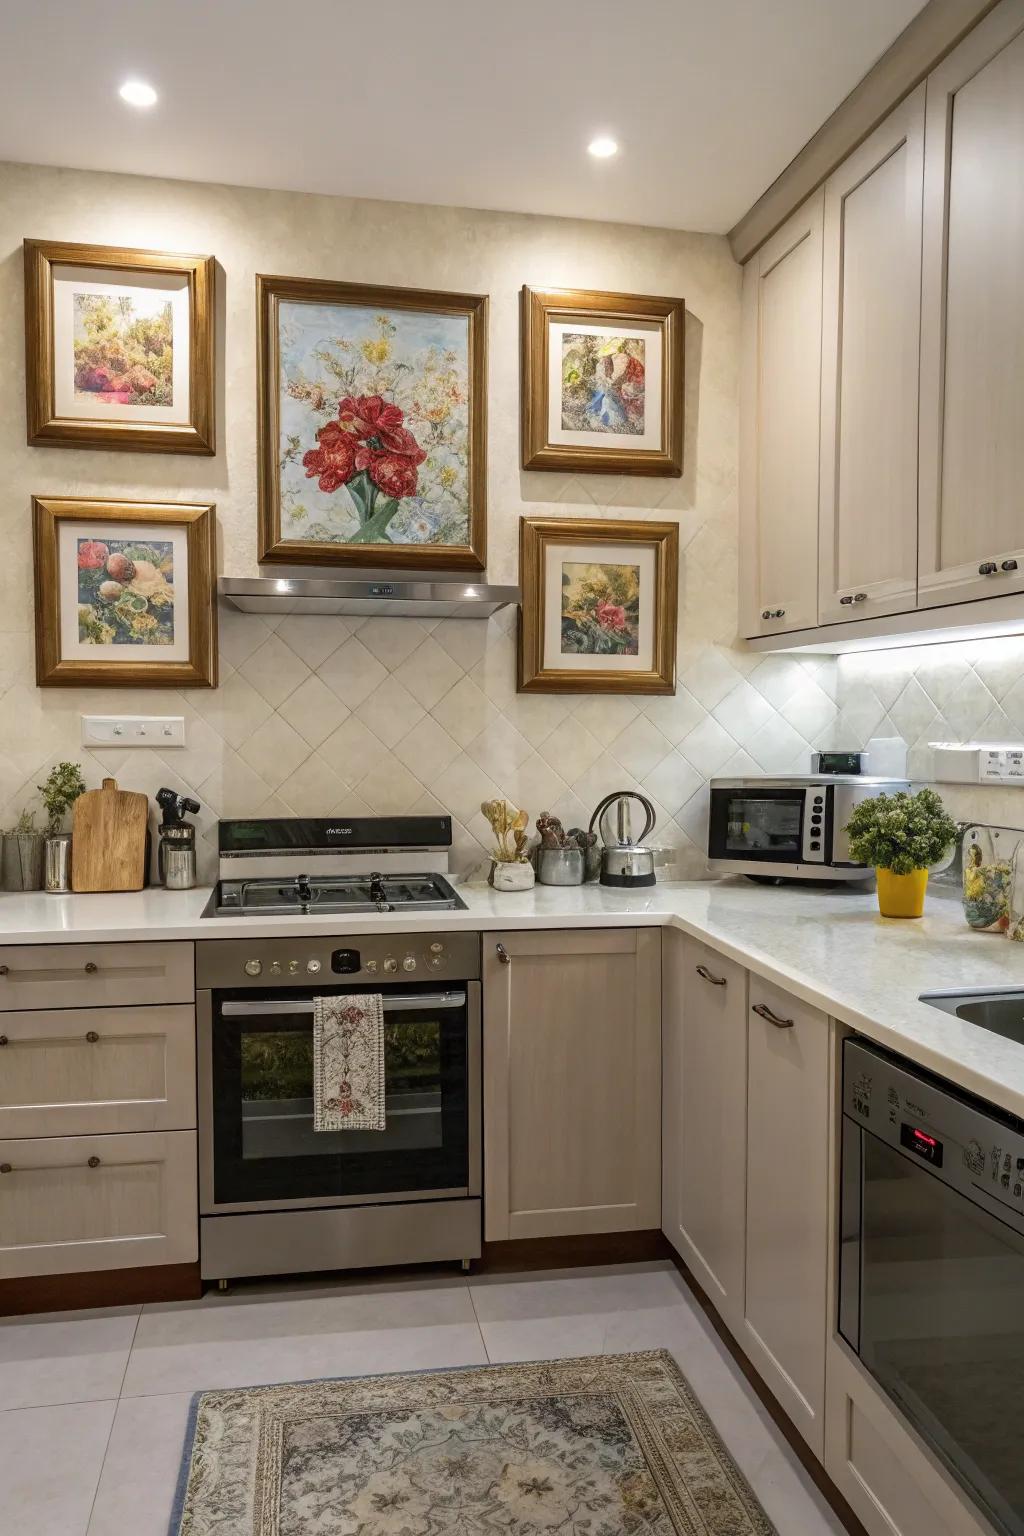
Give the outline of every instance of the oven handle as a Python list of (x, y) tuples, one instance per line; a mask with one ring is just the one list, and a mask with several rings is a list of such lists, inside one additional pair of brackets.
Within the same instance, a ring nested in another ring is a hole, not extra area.
[[(240, 1001), (225, 1001), (220, 1005), (219, 1014), (225, 1017), (247, 1017), (281, 1015), (301, 1016), (314, 1014), (314, 999), (285, 999), (280, 1001), (264, 1000)], [(467, 994), (463, 991), (399, 996), (391, 998), (384, 995), (383, 1002), (385, 1015), (395, 1012), (423, 1009), (455, 1009), (465, 1006)]]

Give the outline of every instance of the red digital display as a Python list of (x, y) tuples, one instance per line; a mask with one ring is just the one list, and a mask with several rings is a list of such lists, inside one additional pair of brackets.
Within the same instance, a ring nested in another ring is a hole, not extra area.
[(903, 1122), (900, 1132), (900, 1143), (921, 1158), (938, 1167), (942, 1167), (943, 1157), (943, 1145), (941, 1141), (919, 1128)]

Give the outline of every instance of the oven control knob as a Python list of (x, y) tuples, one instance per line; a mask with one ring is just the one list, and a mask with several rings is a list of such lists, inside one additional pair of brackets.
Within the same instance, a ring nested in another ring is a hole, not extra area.
[(404, 971), (408, 972), (415, 971), (417, 963), (415, 957), (408, 955), (402, 960), (402, 967)]
[(299, 961), (294, 959), (288, 962), (288, 970), (290, 974), (296, 974), (299, 969)]
[(436, 970), (443, 968), (444, 960), (441, 955), (434, 955), (429, 960), (429, 967)]
[(315, 959), (309, 959), (306, 964), (306, 970), (311, 974), (317, 974), (321, 969), (321, 960), (313, 958)]
[(365, 962), (364, 968), (368, 974), (377, 974), (379, 967), (376, 959), (370, 959)]
[(443, 942), (435, 941), (430, 944), (430, 952), (435, 955), (439, 955), (443, 953), (444, 947)]
[(257, 976), (261, 974), (262, 970), (262, 962), (258, 959), (250, 959), (245, 962), (244, 967), (245, 972), (250, 976)]
[(383, 962), (383, 968), (386, 973), (391, 974), (396, 972), (398, 968), (398, 961), (392, 956), (386, 956)]

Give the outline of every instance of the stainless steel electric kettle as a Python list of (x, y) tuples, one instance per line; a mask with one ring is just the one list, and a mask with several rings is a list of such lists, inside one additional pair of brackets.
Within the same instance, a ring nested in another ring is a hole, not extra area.
[[(594, 810), (589, 831), (597, 830), (604, 843), (601, 855), (600, 883), (615, 888), (637, 888), (653, 886), (656, 882), (654, 851), (642, 845), (656, 824), (656, 814), (649, 800), (637, 791), (620, 791), (607, 795)], [(635, 800), (643, 807), (645, 814), (644, 826), (637, 840), (631, 839), (629, 800)], [(611, 808), (616, 806), (616, 837), (611, 839), (605, 829), (604, 820)]]

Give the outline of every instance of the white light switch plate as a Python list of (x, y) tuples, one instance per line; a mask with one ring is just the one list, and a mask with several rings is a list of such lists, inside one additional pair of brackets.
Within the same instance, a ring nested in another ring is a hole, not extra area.
[(88, 747), (185, 747), (185, 718), (180, 716), (82, 716), (82, 745)]

